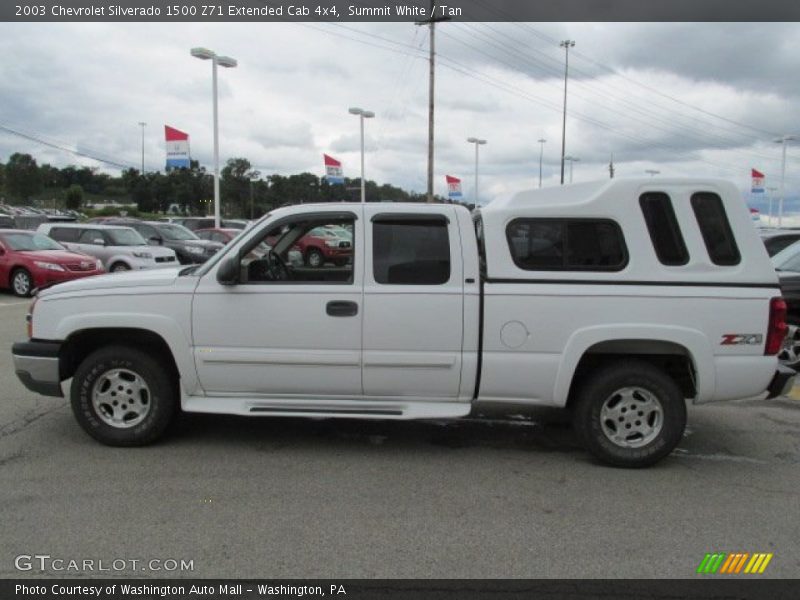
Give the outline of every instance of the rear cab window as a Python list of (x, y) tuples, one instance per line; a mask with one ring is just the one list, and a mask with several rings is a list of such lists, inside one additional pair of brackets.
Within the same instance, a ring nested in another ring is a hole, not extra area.
[(376, 283), (387, 285), (442, 285), (450, 280), (451, 270), (450, 244), (448, 230), (448, 219), (442, 215), (430, 215), (387, 214), (375, 216), (372, 221), (373, 255), (373, 275)]
[(709, 257), (714, 264), (721, 266), (734, 266), (740, 263), (741, 257), (720, 196), (712, 192), (698, 192), (691, 195), (691, 205), (703, 238)]
[(620, 271), (628, 264), (628, 255), (622, 231), (617, 223), (609, 219), (586, 219), (518, 218), (510, 222), (506, 229), (506, 236), (512, 258), (516, 266), (522, 269), (532, 271), (540, 270), (559, 271)]
[(658, 259), (663, 264), (669, 266), (679, 266), (687, 264), (689, 260), (689, 256), (673, 207), (670, 197), (664, 192), (649, 192), (641, 195), (639, 200), (641, 208), (650, 237)]

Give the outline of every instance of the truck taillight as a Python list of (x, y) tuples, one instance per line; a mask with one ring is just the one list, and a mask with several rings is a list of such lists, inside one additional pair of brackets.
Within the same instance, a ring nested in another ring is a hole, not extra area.
[(787, 332), (786, 315), (787, 317), (787, 306), (783, 298), (776, 297), (771, 299), (770, 306), (769, 323), (765, 347), (765, 355), (775, 355), (780, 351), (782, 344)]
[(35, 297), (34, 298), (30, 305), (28, 312), (26, 316), (26, 330), (27, 336), (30, 340), (32, 337), (33, 315), (35, 306), (39, 298)]

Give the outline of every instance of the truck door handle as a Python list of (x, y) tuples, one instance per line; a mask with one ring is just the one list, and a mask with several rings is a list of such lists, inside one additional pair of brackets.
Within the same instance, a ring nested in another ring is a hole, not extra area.
[(356, 302), (348, 301), (331, 301), (327, 303), (326, 308), (327, 315), (335, 317), (341, 317), (356, 316), (358, 313), (358, 306)]

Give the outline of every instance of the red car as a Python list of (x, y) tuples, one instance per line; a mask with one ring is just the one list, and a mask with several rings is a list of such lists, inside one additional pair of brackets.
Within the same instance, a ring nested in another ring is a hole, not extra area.
[(201, 239), (219, 242), (226, 244), (243, 231), (241, 229), (227, 228), (204, 228), (195, 230), (194, 233)]
[(47, 236), (29, 231), (0, 229), (0, 287), (8, 287), (16, 296), (28, 297), (34, 289), (61, 282), (98, 274), (105, 272), (101, 262), (94, 257), (69, 251)]

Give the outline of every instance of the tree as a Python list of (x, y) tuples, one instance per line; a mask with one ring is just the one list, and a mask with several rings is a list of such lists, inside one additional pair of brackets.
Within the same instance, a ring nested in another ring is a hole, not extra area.
[(235, 216), (242, 216), (249, 215), (252, 190), (252, 181), (258, 178), (260, 173), (252, 169), (251, 163), (246, 158), (233, 158), (228, 160), (221, 173), (221, 196), (226, 208), (226, 213)]
[(23, 202), (27, 202), (31, 197), (41, 191), (42, 187), (41, 175), (37, 164), (31, 155), (27, 154), (14, 153), (11, 156), (5, 168), (5, 187), (7, 192), (10, 196)]
[(83, 189), (80, 185), (74, 184), (67, 189), (65, 194), (66, 208), (72, 210), (78, 210), (82, 204), (83, 198)]

